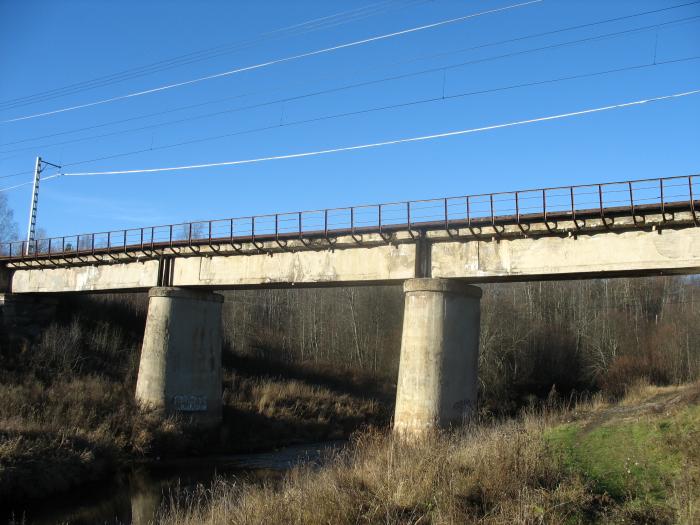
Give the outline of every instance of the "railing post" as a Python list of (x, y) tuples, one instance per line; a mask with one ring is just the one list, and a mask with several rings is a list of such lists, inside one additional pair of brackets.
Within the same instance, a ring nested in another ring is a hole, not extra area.
[(698, 220), (695, 211), (695, 205), (693, 193), (692, 180), (692, 175), (688, 177), (689, 190), (690, 206), (690, 208), (694, 224), (696, 225), (698, 224)]
[(470, 229), (471, 231), (471, 224), (470, 205), (470, 196), (467, 196), (466, 199), (466, 204), (467, 220), (468, 226)]
[(542, 199), (543, 213), (543, 217), (546, 224), (547, 221), (547, 210), (546, 195), (546, 191), (544, 188), (542, 191)]
[(444, 221), (445, 229), (449, 231), (449, 223), (448, 206), (448, 202), (447, 198), (444, 198)]
[(606, 219), (604, 212), (604, 202), (603, 195), (602, 184), (598, 184), (599, 204), (601, 220), (602, 220), (604, 226), (609, 229), (609, 226)]
[(576, 223), (575, 199), (575, 198), (573, 185), (569, 187), (570, 191), (571, 211), (572, 219), (574, 222), (575, 225)]
[(628, 186), (630, 201), (630, 209), (633, 221), (636, 227), (637, 224), (638, 226), (638, 222), (635, 209), (634, 198), (633, 192), (632, 181), (628, 181)]
[(665, 221), (666, 219), (665, 210), (664, 191), (663, 178), (659, 178), (660, 188), (660, 196), (661, 204), (662, 220)]
[(630, 206), (631, 212), (634, 217), (635, 214), (635, 209), (633, 193), (632, 182), (630, 181), (629, 180), (628, 185), (630, 200)]

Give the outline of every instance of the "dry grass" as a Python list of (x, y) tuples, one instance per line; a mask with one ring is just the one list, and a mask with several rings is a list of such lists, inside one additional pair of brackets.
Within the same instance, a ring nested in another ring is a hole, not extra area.
[(435, 435), (429, 442), (415, 443), (402, 442), (385, 433), (371, 432), (363, 434), (348, 448), (320, 470), (304, 467), (297, 468), (289, 474), (281, 486), (238, 486), (219, 483), (209, 492), (202, 491), (180, 506), (173, 504), (164, 513), (161, 522), (174, 525), (207, 524), (295, 523), (299, 524), (356, 523), (461, 523), (478, 520), (488, 523), (563, 523), (592, 504), (584, 483), (576, 476), (567, 475), (554, 458), (547, 453), (547, 444), (543, 437), (543, 423), (536, 417), (489, 427), (472, 429), (460, 434)]
[(95, 376), (88, 376), (46, 384), (38, 380), (26, 378), (24, 384), (0, 385), (0, 398), (4, 399), (0, 406), (0, 503), (31, 497), (39, 497), (70, 489), (81, 484), (103, 478), (112, 472), (131, 457), (157, 453), (175, 453), (187, 446), (188, 440), (184, 426), (177, 421), (139, 413), (134, 405), (130, 391), (120, 384)]
[(357, 429), (367, 426), (386, 426), (390, 419), (392, 405), (383, 391), (378, 391), (376, 378), (371, 388), (364, 388), (372, 379), (365, 376), (346, 374), (341, 370), (330, 370), (318, 366), (272, 362), (252, 362), (244, 357), (228, 355), (224, 362), (228, 364), (224, 374), (224, 421), (221, 431), (221, 439), (226, 442), (228, 451), (242, 451), (263, 450), (293, 444), (347, 438)]
[(322, 423), (369, 417), (380, 417), (385, 411), (377, 400), (359, 398), (346, 393), (341, 393), (322, 386), (311, 385), (300, 380), (279, 378), (254, 378), (237, 376), (234, 374), (224, 393), (224, 402), (228, 405), (237, 407), (270, 418), (292, 421), (297, 420), (311, 420)]
[(302, 379), (313, 370), (296, 370), (297, 380), (276, 376), (258, 377), (225, 370), (224, 397), (224, 422), (220, 431), (201, 432), (176, 418), (163, 418), (157, 414), (145, 414), (135, 405), (133, 393), (139, 344), (135, 336), (120, 326), (77, 316), (65, 324), (51, 324), (30, 350), (2, 349), (0, 357), (0, 503), (63, 491), (107, 475), (135, 458), (184, 456), (272, 448), (291, 443), (346, 437), (364, 423), (383, 422), (389, 418), (386, 409), (375, 400), (312, 384)]
[[(530, 412), (517, 419), (470, 427), (457, 432), (436, 434), (424, 441), (404, 442), (385, 432), (371, 431), (359, 434), (352, 443), (321, 468), (302, 466), (291, 471), (281, 483), (258, 486), (218, 482), (193, 494), (171, 499), (161, 510), (160, 523), (169, 525), (274, 524), (436, 523), (536, 524), (545, 523), (697, 523), (700, 492), (697, 474), (700, 459), (692, 453), (686, 454), (689, 462), (674, 479), (666, 501), (661, 503), (632, 496), (616, 499), (600, 489), (587, 470), (573, 467), (570, 457), (553, 444), (552, 435), (573, 425), (580, 428), (597, 418), (608, 428), (617, 412), (638, 403), (646, 407), (661, 394), (668, 403), (661, 414), (675, 425), (673, 435), (680, 441), (663, 444), (679, 450), (687, 449), (697, 437), (699, 423), (693, 419), (696, 408), (698, 387), (661, 390), (638, 384), (621, 406), (605, 404), (599, 397), (576, 406), (573, 410)], [(646, 413), (652, 428), (667, 421), (655, 419), (657, 410)], [(623, 418), (616, 422), (625, 430), (627, 421)], [(675, 403), (679, 393), (686, 403)]]

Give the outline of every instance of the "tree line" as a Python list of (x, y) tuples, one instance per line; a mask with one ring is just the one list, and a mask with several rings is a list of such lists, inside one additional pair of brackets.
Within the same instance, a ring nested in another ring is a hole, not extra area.
[[(529, 394), (546, 395), (552, 387), (564, 392), (602, 388), (617, 395), (626, 385), (641, 377), (657, 383), (679, 383), (696, 379), (700, 373), (700, 280), (692, 277), (674, 276), (606, 280), (554, 281), (483, 285), (480, 340), (480, 385), (483, 397), (505, 403)], [(400, 286), (366, 286), (362, 287), (234, 291), (226, 291), (223, 324), (226, 344), (235, 352), (268, 359), (329, 364), (342, 368), (360, 369), (389, 379), (397, 377), (403, 313), (403, 294)]]

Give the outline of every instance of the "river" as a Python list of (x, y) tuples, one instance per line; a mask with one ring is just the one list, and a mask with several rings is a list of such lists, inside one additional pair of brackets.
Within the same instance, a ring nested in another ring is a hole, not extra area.
[(164, 500), (192, 492), (199, 485), (209, 486), (215, 478), (230, 481), (253, 483), (281, 478), (286, 470), (300, 463), (309, 463), (320, 465), (331, 452), (343, 445), (343, 440), (287, 447), (271, 452), (214, 456), (138, 464), (118, 474), (108, 482), (83, 486), (69, 493), (36, 501), (27, 502), (3, 513), (9, 524), (40, 525), (53, 525), (57, 523), (70, 525), (119, 524), (145, 525), (152, 522), (159, 507)]

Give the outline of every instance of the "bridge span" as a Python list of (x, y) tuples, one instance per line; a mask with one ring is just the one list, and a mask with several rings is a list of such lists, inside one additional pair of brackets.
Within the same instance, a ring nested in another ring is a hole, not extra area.
[(231, 288), (346, 285), (403, 282), (406, 294), (400, 368), (394, 426), (399, 432), (418, 433), (467, 418), (476, 400), (480, 289), (472, 284), (485, 282), (700, 273), (700, 176), (686, 176), (528, 190), (207, 221), (70, 236), (0, 245), (0, 276), (6, 292), (2, 304), (21, 304), (23, 295), (132, 290), (151, 290), (136, 396), (144, 405), (190, 414), (204, 421), (217, 421), (221, 411), (220, 319), (222, 298), (212, 290)]

